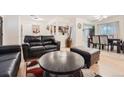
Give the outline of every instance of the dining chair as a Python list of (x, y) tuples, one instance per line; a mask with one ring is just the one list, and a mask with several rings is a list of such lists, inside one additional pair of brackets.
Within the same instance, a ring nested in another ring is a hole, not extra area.
[(92, 36), (92, 38), (93, 48), (97, 48), (98, 45), (100, 50), (100, 46), (99, 35), (96, 35)]
[(104, 47), (107, 46), (107, 48), (108, 52), (109, 50), (109, 49), (108, 36), (106, 35), (100, 35), (99, 39), (100, 37), (100, 48), (102, 45), (102, 49), (106, 48)]
[(117, 50), (117, 53), (120, 53), (122, 48), (122, 40), (118, 39), (109, 39), (109, 42), (111, 46), (111, 51), (115, 50), (114, 49), (115, 46)]
[(109, 36), (107, 37), (111, 39), (115, 37), (112, 35), (108, 35)]

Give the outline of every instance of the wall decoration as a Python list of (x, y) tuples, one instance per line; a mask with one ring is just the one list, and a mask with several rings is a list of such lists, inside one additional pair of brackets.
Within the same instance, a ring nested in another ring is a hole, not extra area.
[(78, 23), (77, 25), (78, 29), (81, 29), (82, 28), (81, 23)]
[(54, 26), (54, 34), (56, 34), (56, 26)]
[(69, 27), (70, 26), (59, 26), (58, 29), (59, 32), (63, 34), (61, 35), (64, 35), (68, 33)]
[(49, 30), (52, 35), (54, 34), (55, 35), (57, 33), (59, 33), (63, 35), (68, 34), (69, 26), (59, 26), (51, 25), (47, 25), (46, 30), (47, 28), (48, 32)]
[(38, 34), (36, 33), (40, 33), (40, 25), (32, 25), (32, 29), (33, 33)]
[(51, 24), (50, 27), (50, 33), (53, 34), (53, 28), (52, 30), (53, 26)]

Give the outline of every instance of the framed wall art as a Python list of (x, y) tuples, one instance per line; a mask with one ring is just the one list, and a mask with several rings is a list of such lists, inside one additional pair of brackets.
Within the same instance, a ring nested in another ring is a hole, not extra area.
[(40, 25), (32, 25), (32, 32), (36, 34), (39, 33), (40, 33)]

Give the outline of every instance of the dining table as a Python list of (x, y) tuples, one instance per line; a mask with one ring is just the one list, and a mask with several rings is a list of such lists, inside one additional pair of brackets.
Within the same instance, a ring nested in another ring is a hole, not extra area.
[[(110, 46), (110, 51), (113, 51), (114, 50), (114, 46), (118, 47), (117, 48), (117, 53), (120, 53), (121, 52), (121, 48), (122, 40), (118, 38), (108, 38), (108, 43)], [(90, 45), (93, 44), (91, 36), (89, 39), (88, 37), (88, 47), (92, 46)]]

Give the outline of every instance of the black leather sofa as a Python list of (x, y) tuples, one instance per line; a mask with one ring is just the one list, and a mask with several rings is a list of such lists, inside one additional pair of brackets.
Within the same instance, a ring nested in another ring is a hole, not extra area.
[(22, 44), (23, 52), (23, 56), (25, 61), (26, 61), (33, 58), (38, 58), (42, 56), (43, 54), (54, 51), (59, 51), (60, 49), (60, 42), (59, 41), (55, 41), (55, 40), (54, 36), (25, 36), (24, 40), (24, 44)]
[(0, 77), (13, 77), (17, 76), (17, 75), (19, 68), (21, 60), (21, 54), (20, 50), (21, 52), (20, 46), (16, 45), (9, 45), (7, 46), (0, 46)]

